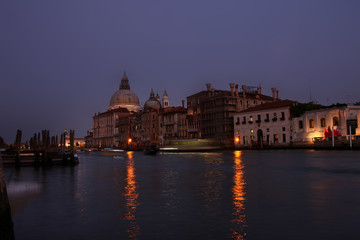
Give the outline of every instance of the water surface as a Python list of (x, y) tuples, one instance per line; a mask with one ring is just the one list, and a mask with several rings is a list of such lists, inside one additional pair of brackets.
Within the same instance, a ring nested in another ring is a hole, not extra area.
[(13, 217), (16, 239), (359, 239), (360, 235), (359, 221), (360, 211), (360, 151), (291, 151), (231, 151), (208, 153), (184, 153), (162, 154), (155, 156), (144, 155), (140, 152), (128, 152), (117, 158), (105, 156), (95, 153), (90, 155), (80, 154), (80, 163), (77, 167), (22, 168), (18, 171), (9, 168), (5, 169), (6, 181), (13, 183), (30, 182), (41, 186), (41, 191), (37, 188), (36, 197), (32, 199)]

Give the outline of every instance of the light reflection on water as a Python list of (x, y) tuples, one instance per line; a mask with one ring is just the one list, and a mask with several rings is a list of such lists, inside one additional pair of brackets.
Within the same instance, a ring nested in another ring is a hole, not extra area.
[(140, 152), (127, 152), (120, 158), (110, 158), (95, 154), (80, 155), (80, 165), (73, 168), (54, 167), (46, 169), (23, 168), (19, 170), (5, 169), (6, 179), (14, 181), (31, 181), (42, 185), (42, 191), (20, 212), (14, 218), (16, 239), (188, 239), (327, 239), (331, 238), (348, 239), (360, 236), (358, 225), (360, 194), (360, 152), (280, 151), (225, 151), (223, 152), (160, 154), (155, 156), (144, 155)]
[(135, 216), (138, 204), (139, 204), (138, 199), (138, 194), (136, 190), (136, 180), (135, 169), (134, 165), (133, 152), (127, 152), (127, 175), (126, 179), (125, 194), (124, 192), (126, 202), (125, 204), (127, 212), (126, 212), (125, 216), (125, 220), (129, 221), (128, 222), (128, 230), (127, 230), (130, 239), (137, 239), (139, 232), (140, 228), (136, 221), (136, 216)]
[(232, 235), (233, 239), (244, 239), (246, 234), (244, 228), (246, 227), (245, 214), (244, 209), (245, 211), (245, 184), (244, 173), (243, 168), (244, 168), (241, 157), (241, 151), (234, 151), (234, 174), (233, 181), (234, 179), (233, 194), (233, 202), (234, 208), (232, 221), (237, 224), (236, 225), (237, 228), (230, 229), (232, 230)]

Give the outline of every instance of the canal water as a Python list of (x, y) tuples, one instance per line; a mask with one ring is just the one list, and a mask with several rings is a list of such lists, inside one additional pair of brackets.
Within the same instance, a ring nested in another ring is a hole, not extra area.
[[(171, 153), (148, 156), (140, 152), (126, 152), (119, 157), (102, 156), (98, 153), (88, 154), (80, 154), (80, 164), (75, 167), (63, 167), (55, 166), (48, 169), (25, 167), (18, 170), (5, 168), (5, 176), (9, 186), (24, 186), (22, 190), (27, 197), (21, 197), (23, 205), (17, 208), (13, 219), (16, 239), (264, 239), (360, 239), (360, 151), (278, 151), (231, 151), (203, 153)], [(15, 195), (12, 201), (18, 200)]]

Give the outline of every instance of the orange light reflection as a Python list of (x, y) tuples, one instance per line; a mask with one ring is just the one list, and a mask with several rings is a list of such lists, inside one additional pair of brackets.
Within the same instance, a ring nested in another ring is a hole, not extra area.
[(246, 234), (244, 230), (245, 224), (246, 226), (245, 219), (245, 214), (244, 212), (245, 208), (244, 204), (245, 198), (245, 188), (246, 182), (245, 184), (243, 165), (241, 158), (241, 151), (234, 151), (234, 178), (233, 176), (234, 185), (232, 190), (233, 194), (233, 203), (234, 207), (233, 212), (233, 217), (232, 221), (237, 225), (236, 228), (231, 229), (232, 231), (232, 239), (245, 239)]
[(127, 211), (125, 215), (125, 220), (128, 220), (128, 230), (129, 238), (132, 239), (137, 239), (139, 232), (140, 228), (136, 222), (135, 214), (136, 212), (137, 207), (139, 204), (137, 198), (138, 200), (138, 194), (136, 190), (136, 180), (135, 169), (134, 165), (133, 152), (127, 152), (128, 161), (127, 162), (127, 174), (125, 190), (125, 198), (126, 202), (125, 204)]

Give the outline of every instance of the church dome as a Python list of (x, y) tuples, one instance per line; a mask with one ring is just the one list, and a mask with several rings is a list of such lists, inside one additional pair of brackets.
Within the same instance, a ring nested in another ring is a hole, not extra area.
[(119, 90), (115, 92), (111, 98), (110, 102), (109, 109), (110, 110), (118, 108), (125, 108), (127, 109), (131, 112), (136, 112), (140, 110), (140, 104), (139, 100), (137, 96), (130, 88), (130, 86), (126, 75), (125, 72), (123, 77), (122, 77)]
[(157, 100), (154, 94), (153, 89), (151, 89), (150, 98), (145, 102), (144, 106), (144, 110), (147, 111), (153, 109), (158, 110), (161, 108), (161, 104), (160, 101)]

